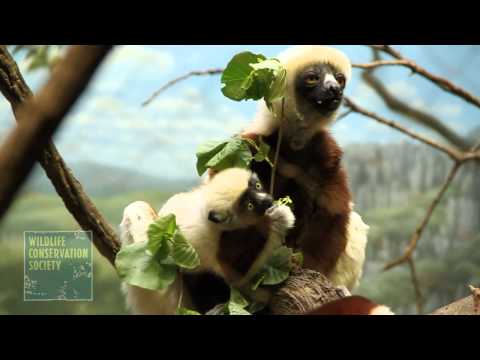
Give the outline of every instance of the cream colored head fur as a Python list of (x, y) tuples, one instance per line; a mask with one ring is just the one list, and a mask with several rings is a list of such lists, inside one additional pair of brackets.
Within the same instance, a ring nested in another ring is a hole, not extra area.
[[(299, 71), (311, 64), (330, 64), (339, 70), (346, 77), (346, 86), (351, 78), (351, 64), (349, 59), (344, 53), (337, 49), (330, 47), (318, 45), (299, 45), (288, 48), (277, 56), (287, 71), (287, 80), (284, 113), (284, 116), (292, 122), (296, 122), (296, 120), (304, 120), (317, 123), (321, 127), (329, 125), (336, 118), (336, 113), (328, 119), (322, 119), (324, 121), (317, 121), (321, 119), (305, 119), (305, 114), (300, 114), (297, 110), (295, 91), (295, 79)], [(244, 131), (244, 133), (253, 133), (267, 136), (274, 132), (278, 127), (278, 122), (281, 112), (281, 101), (277, 101), (273, 106), (275, 118), (270, 112), (263, 101), (260, 103), (258, 111), (254, 120)]]
[(301, 45), (291, 47), (278, 55), (278, 58), (287, 70), (287, 84), (295, 80), (293, 77), (297, 75), (297, 71), (311, 64), (316, 64), (320, 63), (325, 64), (330, 64), (339, 70), (346, 78), (346, 82), (348, 83), (351, 77), (351, 64), (349, 58), (341, 51), (335, 48), (318, 45)]
[(206, 196), (205, 195), (207, 209), (214, 209), (217, 211), (225, 211), (230, 210), (232, 206), (240, 196), (248, 187), (248, 183), (252, 173), (250, 170), (238, 168), (229, 168), (218, 173), (206, 184), (202, 190)]

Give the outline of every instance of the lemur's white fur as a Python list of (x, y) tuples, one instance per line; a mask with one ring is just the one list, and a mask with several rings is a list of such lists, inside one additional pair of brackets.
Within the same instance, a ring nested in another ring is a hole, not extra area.
[(361, 277), (363, 273), (363, 266), (365, 259), (365, 253), (367, 242), (367, 235), (369, 226), (365, 224), (359, 214), (351, 210), (347, 231), (348, 240), (345, 251), (338, 260), (334, 269), (328, 276), (329, 280), (334, 284), (338, 286), (345, 286), (350, 290), (351, 290), (358, 286)]
[(395, 315), (395, 313), (388, 307), (384, 305), (379, 305), (372, 310), (369, 315)]
[[(177, 224), (185, 237), (194, 247), (200, 257), (200, 266), (190, 271), (195, 272), (212, 272), (226, 279), (217, 257), (219, 242), (222, 231), (236, 229), (251, 225), (241, 223), (235, 217), (230, 224), (216, 224), (208, 220), (208, 214), (211, 209), (220, 212), (229, 212), (236, 201), (247, 188), (251, 174), (249, 170), (233, 168), (222, 171), (207, 183), (203, 184), (189, 192), (176, 194), (165, 203), (158, 213), (159, 217), (175, 213)], [(181, 273), (175, 282), (165, 291), (152, 291), (124, 284), (123, 288), (126, 293), (128, 307), (136, 314), (174, 314), (182, 291)], [(271, 220), (271, 225), (265, 246), (259, 254), (246, 275), (238, 282), (232, 285), (243, 286), (255, 275), (271, 254), (273, 250), (283, 242), (287, 230), (294, 225), (294, 216), (289, 207), (282, 205), (270, 209), (266, 214)], [(134, 241), (147, 241), (146, 232), (149, 224), (156, 218), (155, 211), (145, 202), (135, 202), (127, 207), (124, 212), (124, 217), (120, 225), (122, 244), (128, 244)], [(191, 308), (189, 294), (183, 289), (183, 305)]]

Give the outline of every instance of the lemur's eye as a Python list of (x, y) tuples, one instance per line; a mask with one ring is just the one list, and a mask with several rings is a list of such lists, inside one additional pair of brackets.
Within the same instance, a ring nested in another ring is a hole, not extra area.
[(345, 76), (341, 73), (337, 73), (336, 75), (335, 73), (335, 78), (339, 84), (340, 86), (344, 86), (346, 81), (346, 80)]
[(260, 183), (261, 182), (256, 182), (256, 189), (259, 190), (262, 188), (262, 187)]
[(308, 74), (305, 78), (305, 82), (307, 86), (313, 86), (317, 84), (320, 80), (319, 76), (317, 74), (311, 73), (313, 74)]
[(251, 211), (253, 210), (254, 206), (252, 202), (249, 202), (247, 206), (248, 210)]

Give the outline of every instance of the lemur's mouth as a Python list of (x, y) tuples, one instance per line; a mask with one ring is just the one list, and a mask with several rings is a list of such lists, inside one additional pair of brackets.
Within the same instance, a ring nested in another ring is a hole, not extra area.
[(342, 100), (342, 96), (338, 96), (338, 97), (319, 99), (316, 102), (316, 106), (319, 111), (323, 113), (328, 112), (332, 112), (338, 109), (340, 105)]

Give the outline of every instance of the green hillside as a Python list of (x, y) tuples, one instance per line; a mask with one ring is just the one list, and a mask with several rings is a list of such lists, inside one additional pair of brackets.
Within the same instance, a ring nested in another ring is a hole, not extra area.
[[(0, 271), (2, 275), (0, 283), (0, 314), (126, 314), (123, 297), (120, 291), (120, 283), (112, 266), (95, 250), (94, 255), (93, 277), (94, 283), (94, 300), (90, 302), (63, 302), (59, 301), (37, 302), (23, 302), (23, 230), (73, 230), (78, 229), (78, 225), (67, 211), (59, 197), (54, 194), (31, 193), (27, 192), (18, 199), (0, 227), (0, 251), (2, 255), (0, 262)], [(153, 192), (135, 192), (106, 197), (97, 197), (93, 199), (95, 203), (111, 224), (118, 224), (121, 220), (123, 208), (129, 203), (136, 200), (144, 200), (157, 207), (169, 197), (167, 193)]]

